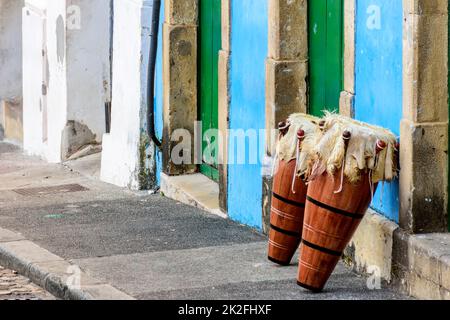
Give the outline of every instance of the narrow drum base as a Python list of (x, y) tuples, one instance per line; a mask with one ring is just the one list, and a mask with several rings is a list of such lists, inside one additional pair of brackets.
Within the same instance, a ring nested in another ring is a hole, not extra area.
[(298, 286), (299, 286), (314, 293), (321, 293), (323, 290), (323, 288), (315, 288), (308, 285), (304, 284), (299, 281), (297, 281)]
[(283, 266), (289, 266), (290, 264), (291, 259), (287, 262), (278, 260), (269, 256), (268, 255), (268, 260), (276, 264)]

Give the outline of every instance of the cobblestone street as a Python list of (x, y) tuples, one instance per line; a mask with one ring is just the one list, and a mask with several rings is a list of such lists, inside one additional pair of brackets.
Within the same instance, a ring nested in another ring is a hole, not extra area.
[(19, 275), (15, 272), (10, 270), (5, 269), (0, 266), (0, 301), (3, 300), (54, 300), (55, 298), (51, 295), (32, 283), (27, 279)]

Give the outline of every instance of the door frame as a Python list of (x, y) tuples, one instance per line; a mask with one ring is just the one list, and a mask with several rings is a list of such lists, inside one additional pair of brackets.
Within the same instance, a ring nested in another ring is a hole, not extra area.
[[(164, 124), (163, 137), (162, 168), (163, 173), (169, 176), (177, 176), (198, 173), (198, 154), (194, 153), (197, 141), (187, 141), (182, 151), (187, 156), (188, 152), (191, 159), (191, 163), (174, 163), (171, 156), (173, 151), (178, 148), (180, 141), (172, 141), (174, 134), (181, 128), (194, 137), (198, 130), (195, 123), (198, 119), (198, 83), (197, 79), (198, 49), (198, 23), (199, 11), (198, 0), (165, 0), (165, 19), (163, 29), (163, 81), (164, 85), (163, 92), (163, 114)], [(228, 161), (227, 153), (228, 145), (227, 132), (229, 127), (228, 118), (230, 99), (230, 86), (229, 75), (231, 59), (231, 48), (230, 44), (231, 30), (231, 0), (221, 0), (221, 35), (222, 41), (219, 60), (219, 130), (223, 139), (219, 143), (218, 157), (219, 161), (219, 201), (221, 209), (225, 212), (227, 211)]]

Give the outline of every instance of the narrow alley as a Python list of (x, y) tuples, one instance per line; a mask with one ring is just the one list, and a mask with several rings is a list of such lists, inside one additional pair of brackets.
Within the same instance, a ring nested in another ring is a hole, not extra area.
[[(407, 298), (386, 286), (379, 290), (369, 290), (366, 278), (357, 275), (344, 265), (340, 264), (323, 294), (315, 295), (298, 287), (294, 280), (297, 269), (295, 265), (284, 268), (275, 266), (267, 260), (267, 240), (265, 236), (249, 228), (168, 199), (160, 195), (150, 195), (146, 192), (133, 192), (100, 182), (94, 176), (85, 176), (66, 166), (51, 164), (24, 155), (15, 147), (2, 143), (0, 149), (0, 264), (28, 271), (34, 280), (42, 284), (56, 296), (67, 294), (89, 295), (98, 299), (116, 298), (125, 299), (273, 299), (403, 299)], [(56, 286), (49, 279), (59, 278), (64, 285), (78, 271), (80, 276), (80, 290), (69, 290)], [(95, 154), (85, 167), (95, 168), (96, 158)], [(82, 191), (72, 192), (68, 186), (75, 190), (77, 185), (82, 187)]]

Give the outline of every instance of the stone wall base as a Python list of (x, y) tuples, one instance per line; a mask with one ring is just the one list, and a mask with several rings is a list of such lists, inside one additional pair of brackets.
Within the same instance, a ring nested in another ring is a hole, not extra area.
[(0, 115), (2, 118), (0, 122), (0, 140), (4, 139), (9, 142), (20, 145), (23, 143), (23, 106), (21, 100), (17, 101), (0, 101)]

